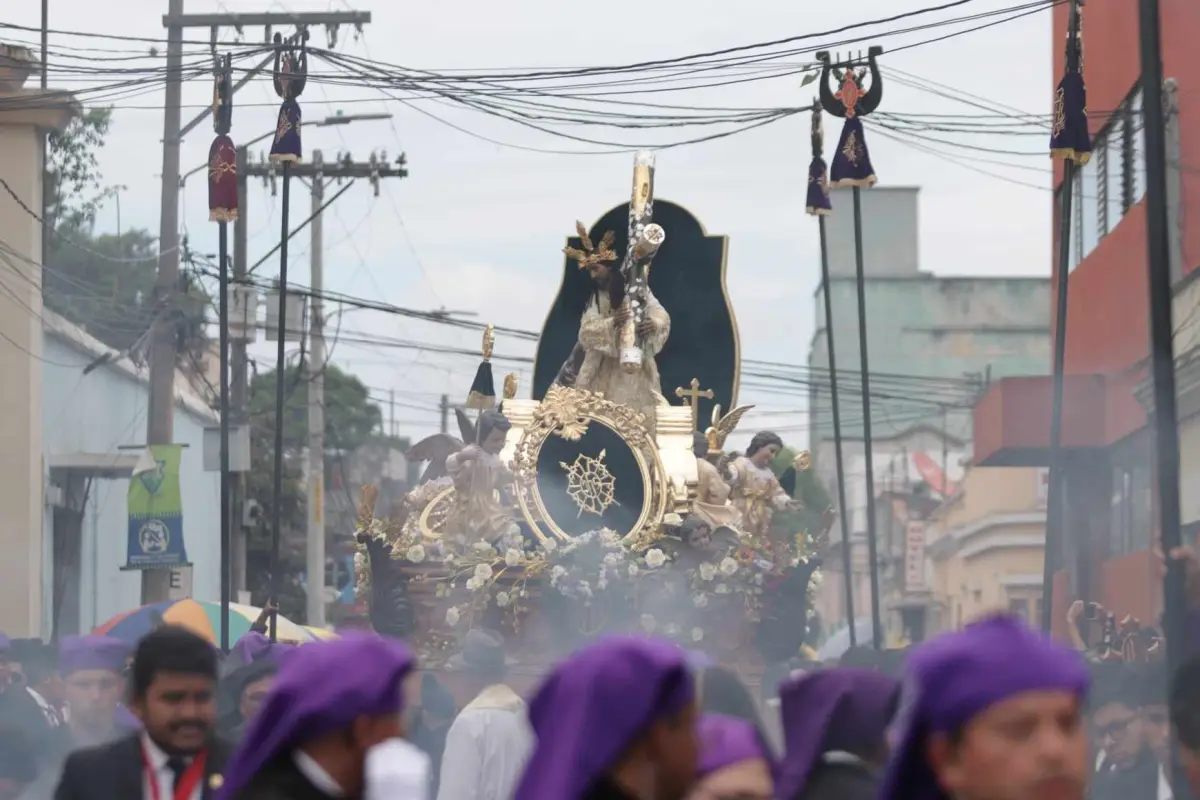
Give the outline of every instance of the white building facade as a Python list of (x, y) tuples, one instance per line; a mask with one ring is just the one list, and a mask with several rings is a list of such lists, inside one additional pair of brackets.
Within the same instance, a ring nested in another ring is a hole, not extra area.
[[(42, 360), (44, 509), (41, 630), (29, 634), (45, 636), (86, 632), (116, 615), (141, 605), (141, 573), (122, 569), (126, 565), (128, 520), (126, 499), (131, 471), (145, 442), (149, 393), (147, 369), (138, 367), (64, 319), (44, 309)], [(184, 377), (177, 374), (173, 441), (183, 446), (180, 471), (184, 535), (190, 570), (191, 595), (199, 600), (218, 600), (220, 581), (220, 525), (219, 474), (203, 471), (204, 428), (218, 424), (218, 417), (190, 390)], [(106, 355), (111, 359), (85, 374), (84, 369)]]

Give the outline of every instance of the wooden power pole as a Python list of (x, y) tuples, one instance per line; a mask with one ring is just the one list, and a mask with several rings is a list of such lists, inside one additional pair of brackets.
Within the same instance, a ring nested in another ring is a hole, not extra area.
[[(348, 153), (331, 162), (326, 162), (318, 149), (309, 163), (291, 164), (290, 171), (293, 177), (310, 179), (312, 197), (310, 267), (309, 360), (307, 365), (308, 427), (309, 465), (307, 487), (308, 502), (306, 562), (307, 582), (307, 624), (319, 627), (325, 624), (325, 530), (324, 526), (325, 426), (324, 373), (327, 361), (324, 334), (324, 308), (323, 211), (329, 204), (325, 198), (326, 187), (331, 182), (359, 179), (368, 181), (378, 197), (381, 178), (406, 178), (408, 173), (403, 155), (391, 163), (384, 156), (373, 154), (365, 161), (355, 161)], [(242, 176), (270, 179), (276, 174), (277, 166), (269, 161), (255, 164), (246, 163)]]
[[(177, 353), (175, 305), (179, 294), (179, 214), (180, 148), (183, 129), (181, 117), (183, 50), (184, 32), (189, 29), (208, 28), (214, 40), (221, 27), (264, 27), (268, 31), (263, 41), (270, 41), (271, 26), (325, 26), (331, 31), (342, 25), (352, 25), (359, 29), (371, 20), (370, 12), (288, 13), (184, 14), (184, 0), (170, 0), (163, 24), (167, 31), (166, 85), (165, 89), (161, 208), (158, 268), (155, 287), (155, 313), (150, 342), (150, 390), (147, 433), (147, 444), (169, 444), (173, 442), (174, 383)], [(167, 600), (168, 570), (144, 570), (142, 574), (142, 603), (158, 602)]]

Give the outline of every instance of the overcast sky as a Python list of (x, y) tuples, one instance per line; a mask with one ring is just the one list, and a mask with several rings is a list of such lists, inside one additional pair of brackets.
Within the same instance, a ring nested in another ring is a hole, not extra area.
[[(564, 240), (578, 217), (589, 224), (628, 195), (631, 156), (546, 154), (487, 142), (555, 150), (589, 149), (472, 111), (426, 101), (404, 106), (371, 89), (311, 82), (301, 100), (307, 121), (335, 113), (390, 112), (394, 120), (304, 131), (304, 150), (348, 151), (361, 160), (374, 149), (407, 153), (411, 177), (385, 182), (377, 199), (366, 184), (351, 188), (325, 216), (327, 289), (412, 308), (468, 310), (495, 324), (538, 330), (559, 284)], [(360, 41), (344, 30), (337, 47), (345, 53), (425, 70), (567, 67), (640, 62), (826, 30), (932, 5), (932, 0), (864, 0), (852, 4), (698, 0), (610, 0), (602, 4), (538, 0), (365, 2), (352, 6), (375, 15)], [(808, 115), (799, 115), (729, 139), (659, 152), (656, 194), (692, 209), (712, 233), (730, 236), (728, 280), (745, 358), (803, 363), (813, 327), (813, 296), (819, 270), (816, 225), (803, 214), (808, 153)], [(1020, 167), (981, 161), (979, 152), (961, 151), (973, 170), (867, 132), (881, 183), (921, 186), (921, 268), (942, 275), (1049, 275), (1049, 159), (991, 155)], [(1046, 113), (1050, 102), (1050, 11), (1043, 10), (1013, 22), (884, 56), (883, 65), (1029, 112)], [(334, 345), (334, 362), (360, 376), (379, 400), (395, 389), (399, 432), (416, 437), (436, 430), (438, 395), (465, 398), (477, 359), (342, 341)], [(121, 186), (121, 225), (158, 231), (162, 91), (118, 102), (112, 134), (100, 160), (107, 181)], [(88, 0), (51, 0), (51, 29), (161, 38), (166, 1), (122, 0), (120, 7)], [(777, 107), (808, 103), (813, 93), (795, 75), (722, 87), (625, 98), (679, 105)], [(354, 311), (339, 318), (341, 332), (475, 349), (478, 334), (372, 312)], [(237, 94), (233, 138), (242, 142), (273, 129), (278, 101), (266, 76)], [(743, 391), (741, 401), (761, 404), (747, 428), (775, 427), (800, 443), (806, 438), (803, 399)], [(882, 110), (914, 114), (979, 114), (947, 92), (933, 94), (888, 81)], [(251, 263), (279, 239), (280, 203), (265, 188), (252, 183), (248, 205)], [(183, 190), (183, 223), (195, 251), (216, 253), (216, 225), (207, 221), (205, 182), (200, 174)], [(314, 11), (350, 7), (338, 4), (191, 0), (185, 11)], [(960, 7), (888, 27), (907, 26), (1016, 5), (1015, 0), (975, 0)], [(185, 171), (204, 162), (213, 133), (207, 123), (187, 136), (182, 161)], [(1039, 137), (956, 137), (972, 145), (1040, 152), (1046, 145)], [(147, 50), (148, 44), (53, 36), (50, 47)], [(185, 121), (211, 100), (211, 82), (195, 81), (184, 87)], [(302, 234), (292, 246), (291, 276), (308, 284), (308, 239)], [(38, 26), (36, 2), (7, 3), (3, 21)], [(965, 26), (876, 39), (890, 50)], [(294, 184), (291, 219), (296, 225), (310, 212), (307, 190)], [(586, 132), (607, 141), (637, 142), (639, 132), (589, 127)], [(497, 353), (530, 355), (533, 346), (499, 338)], [(116, 230), (116, 203), (100, 212), (98, 231)], [(711, 131), (691, 128), (650, 139), (656, 142), (691, 138)], [(0, 40), (35, 42), (36, 34), (0, 30)], [(259, 273), (269, 279), (279, 271), (274, 257)], [(261, 344), (255, 351), (269, 368), (272, 349)], [(835, 121), (827, 120), (827, 151), (836, 139)], [(529, 369), (521, 374), (522, 397), (529, 391)], [(195, 30), (187, 38), (207, 41), (208, 31)], [(498, 376), (514, 367), (499, 363)]]

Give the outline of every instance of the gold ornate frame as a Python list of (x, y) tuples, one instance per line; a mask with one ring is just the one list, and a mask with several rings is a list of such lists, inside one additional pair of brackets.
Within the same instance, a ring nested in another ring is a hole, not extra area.
[(623, 539), (633, 541), (650, 528), (659, 524), (666, 511), (669, 483), (654, 440), (647, 432), (644, 415), (628, 407), (606, 400), (602, 394), (568, 387), (552, 386), (534, 411), (532, 422), (525, 429), (515, 449), (513, 467), (518, 505), (523, 516), (540, 540), (569, 541), (573, 538), (550, 518), (537, 485), (537, 464), (542, 447), (551, 434), (573, 441), (579, 440), (593, 421), (610, 428), (631, 450), (638, 465), (645, 490), (643, 508), (633, 527)]

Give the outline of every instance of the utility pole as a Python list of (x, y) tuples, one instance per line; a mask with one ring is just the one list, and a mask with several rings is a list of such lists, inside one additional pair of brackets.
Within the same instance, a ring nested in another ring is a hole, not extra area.
[[(324, 335), (323, 284), (323, 212), (327, 182), (360, 179), (369, 181), (378, 197), (381, 178), (403, 178), (408, 176), (404, 155), (389, 163), (386, 154), (372, 154), (366, 161), (356, 162), (348, 153), (327, 164), (320, 151), (315, 151), (310, 163), (292, 164), (289, 169), (293, 178), (309, 178), (312, 189), (311, 243), (310, 344), (308, 399), (309, 449), (306, 567), (308, 582), (306, 611), (308, 624), (321, 627), (325, 619), (324, 579), (325, 575), (324, 483), (325, 426), (324, 373), (326, 358)], [(244, 168), (239, 164), (239, 180), (257, 177), (270, 181), (277, 173), (277, 165), (270, 162), (252, 163), (244, 157)], [(244, 264), (237, 276), (244, 280), (246, 276)], [(245, 236), (244, 226), (239, 234)]]
[[(326, 557), (324, 516), (325, 438), (324, 389), (325, 351), (323, 307), (323, 216), (321, 212), (325, 196), (323, 175), (317, 171), (312, 180), (311, 189), (312, 210), (310, 260), (310, 358), (308, 362), (308, 451), (309, 463), (307, 487), (307, 529), (306, 570), (308, 575), (306, 612), (307, 624), (319, 627), (325, 626), (324, 578)], [(315, 149), (311, 163), (314, 169), (320, 170), (323, 163), (322, 151)]]
[[(250, 169), (250, 147), (274, 136), (272, 131), (247, 142), (237, 148), (237, 166), (239, 217), (234, 223), (233, 236), (233, 263), (231, 284), (239, 289), (241, 298), (246, 301), (250, 266), (248, 247), (248, 181)], [(252, 303), (244, 309), (249, 327), (240, 335), (231, 337), (230, 358), (231, 367), (230, 400), (234, 423), (241, 425), (249, 424), (248, 401), (248, 371), (249, 365), (247, 342), (253, 338), (256, 306)], [(235, 591), (247, 589), (246, 560), (248, 542), (244, 524), (246, 492), (243, 475), (239, 473), (232, 493), (235, 524), (233, 534), (232, 563), (232, 586)], [(391, 115), (384, 113), (360, 114), (331, 116), (306, 123), (305, 128), (340, 126), (355, 122), (389, 119)], [(185, 179), (207, 169), (207, 164), (201, 164), (182, 177)], [(255, 174), (267, 175), (260, 168)]]
[(448, 433), (449, 417), (449, 412), (450, 408), (448, 395), (443, 394), (439, 403), (440, 419), (440, 432), (444, 434)]
[(395, 393), (394, 389), (389, 389), (389, 428), (388, 435), (391, 437), (395, 437), (397, 433), (395, 418)]
[[(177, 350), (174, 305), (178, 290), (179, 254), (179, 214), (178, 187), (180, 167), (180, 145), (183, 38), (183, 27), (167, 26), (166, 82), (165, 91), (159, 250), (154, 297), (154, 316), (151, 330), (147, 444), (172, 444), (173, 438), (174, 385)], [(142, 602), (146, 604), (168, 600), (169, 576), (168, 570), (142, 570)], [(183, 14), (183, 0), (169, 0), (169, 17)]]
[[(179, 256), (179, 202), (183, 43), (185, 30), (208, 27), (215, 43), (220, 27), (265, 26), (268, 30), (265, 42), (270, 40), (269, 30), (272, 25), (304, 27), (325, 26), (332, 33), (340, 25), (352, 25), (359, 29), (371, 20), (370, 12), (208, 14), (184, 15), (184, 0), (169, 0), (167, 13), (162, 20), (167, 31), (166, 80), (165, 90), (159, 252), (154, 294), (155, 312), (150, 334), (150, 378), (147, 433), (147, 445), (173, 443), (174, 384), (177, 350), (175, 306), (178, 294)], [(147, 603), (167, 601), (169, 576), (168, 570), (143, 570), (142, 575), (142, 602)]]

